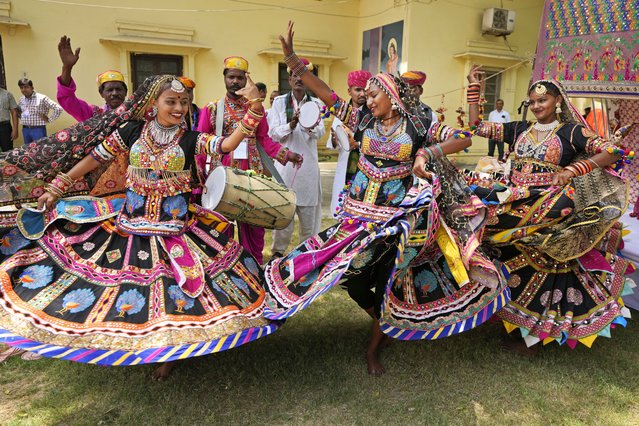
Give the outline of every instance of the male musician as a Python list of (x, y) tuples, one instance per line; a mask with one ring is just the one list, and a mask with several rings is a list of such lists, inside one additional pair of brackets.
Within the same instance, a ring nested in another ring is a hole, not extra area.
[[(338, 149), (338, 158), (335, 175), (333, 183), (331, 207), (331, 212), (335, 214), (337, 207), (339, 194), (341, 193), (346, 183), (350, 180), (357, 170), (357, 163), (359, 159), (359, 152), (351, 130), (355, 127), (356, 123), (348, 123), (345, 125), (338, 118), (334, 118), (331, 128), (331, 136), (326, 143), (327, 149)], [(372, 77), (371, 73), (365, 70), (350, 71), (347, 76), (348, 92), (351, 98), (350, 102), (354, 108), (361, 110), (366, 103), (366, 96), (365, 89), (368, 79)], [(341, 126), (349, 138), (350, 151), (343, 150), (338, 143), (336, 129)], [(352, 116), (355, 120), (359, 114), (353, 114)]]
[[(197, 130), (201, 132), (211, 133), (222, 136), (229, 136), (241, 121), (249, 106), (250, 101), (235, 93), (245, 86), (247, 81), (248, 61), (238, 55), (225, 58), (223, 75), (227, 92), (224, 99), (212, 101), (203, 108), (199, 118)], [(245, 170), (252, 170), (263, 175), (266, 169), (260, 151), (284, 165), (291, 161), (298, 168), (302, 162), (302, 157), (294, 152), (274, 141), (268, 136), (268, 123), (263, 119), (257, 127), (255, 137), (248, 137), (231, 153), (223, 157), (222, 161), (223, 165)], [(239, 222), (238, 227), (239, 241), (245, 249), (257, 259), (260, 265), (263, 261), (262, 253), (264, 245), (264, 229), (259, 227)]]
[[(309, 96), (304, 85), (299, 77), (293, 75), (289, 69), (289, 81), (292, 91), (285, 95), (275, 98), (273, 105), (267, 117), (270, 129), (269, 134), (276, 140), (293, 150), (300, 153), (304, 156), (304, 164), (297, 170), (291, 165), (282, 166), (276, 165), (287, 186), (295, 191), (297, 198), (296, 213), (300, 223), (299, 240), (304, 241), (313, 235), (319, 232), (321, 224), (321, 186), (318, 159), (317, 141), (325, 134), (324, 125), (318, 114), (316, 124), (307, 128), (300, 125), (300, 110), (306, 102), (320, 102)], [(294, 228), (293, 222), (286, 229), (273, 231), (273, 239), (272, 252), (274, 257), (281, 256), (285, 252), (290, 242)], [(313, 67), (306, 59), (301, 59), (311, 71)]]
[(104, 99), (105, 103), (103, 106), (91, 105), (76, 96), (76, 86), (71, 74), (73, 68), (79, 59), (80, 47), (73, 51), (70, 38), (63, 36), (60, 40), (58, 47), (59, 54), (63, 65), (61, 74), (57, 79), (57, 98), (58, 102), (64, 110), (78, 121), (84, 121), (94, 116), (102, 113), (106, 111), (118, 108), (125, 100), (127, 92), (127, 87), (123, 75), (118, 71), (112, 70), (108, 70), (98, 75), (97, 80), (99, 94)]
[(438, 120), (437, 116), (433, 110), (427, 105), (419, 100), (423, 92), (423, 85), (425, 82), (427, 77), (425, 73), (421, 71), (407, 71), (401, 75), (401, 78), (408, 84), (411, 96), (420, 102), (421, 107), (424, 111), (424, 115), (431, 118), (431, 125), (437, 122)]

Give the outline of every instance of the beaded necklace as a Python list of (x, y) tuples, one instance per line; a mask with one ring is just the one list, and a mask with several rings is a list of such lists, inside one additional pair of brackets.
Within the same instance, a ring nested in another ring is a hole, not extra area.
[(161, 169), (162, 161), (161, 162), (162, 152), (168, 152), (170, 148), (178, 144), (181, 137), (185, 130), (179, 125), (172, 126), (167, 128), (157, 123), (157, 120), (151, 120), (145, 127), (140, 141), (150, 160), (153, 164), (153, 169)]
[(385, 142), (399, 129), (403, 122), (403, 117), (400, 117), (396, 123), (387, 131), (384, 131), (383, 129), (381, 120), (377, 120), (376, 123), (375, 130), (379, 137), (380, 141)]
[(160, 148), (165, 148), (171, 144), (174, 140), (178, 132), (180, 125), (178, 124), (168, 127), (162, 125), (155, 119), (149, 123), (148, 129), (155, 145)]

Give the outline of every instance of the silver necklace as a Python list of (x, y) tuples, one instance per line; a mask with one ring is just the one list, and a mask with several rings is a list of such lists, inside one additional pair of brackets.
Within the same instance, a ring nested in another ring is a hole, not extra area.
[(173, 126), (167, 127), (163, 126), (155, 119), (150, 122), (149, 129), (152, 137), (157, 146), (163, 147), (167, 146), (172, 142), (180, 127), (179, 124)]
[(546, 124), (542, 124), (538, 122), (534, 123), (533, 128), (539, 132), (546, 132), (554, 130), (559, 124), (559, 123), (558, 119), (554, 121)]

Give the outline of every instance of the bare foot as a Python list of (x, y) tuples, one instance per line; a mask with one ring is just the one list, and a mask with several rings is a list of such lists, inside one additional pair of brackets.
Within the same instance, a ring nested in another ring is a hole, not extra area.
[(367, 365), (369, 374), (375, 376), (380, 376), (384, 374), (385, 370), (379, 359), (379, 354), (383, 348), (388, 344), (389, 337), (382, 332), (379, 323), (378, 319), (373, 319), (371, 340), (369, 343), (366, 354)]
[(370, 375), (378, 377), (385, 374), (385, 369), (381, 363), (378, 355), (377, 350), (373, 352), (367, 352), (366, 356), (368, 371)]
[(174, 367), (174, 362), (165, 362), (155, 369), (152, 375), (152, 379), (156, 381), (163, 381), (167, 379), (171, 373)]
[(25, 350), (17, 348), (18, 347), (9, 347), (0, 353), (0, 363), (4, 362), (5, 361), (9, 358), (14, 356), (18, 356), (26, 352)]

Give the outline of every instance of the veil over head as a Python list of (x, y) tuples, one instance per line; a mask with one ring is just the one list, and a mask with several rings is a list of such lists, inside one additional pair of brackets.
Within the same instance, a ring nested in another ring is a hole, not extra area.
[(414, 98), (409, 95), (409, 87), (405, 80), (398, 76), (386, 73), (380, 73), (368, 79), (367, 88), (372, 84), (377, 85), (390, 99), (392, 104), (396, 107), (400, 114), (409, 119), (421, 137), (427, 134), (428, 128), (424, 126), (423, 119), (431, 119), (424, 113), (419, 100)]
[[(174, 78), (174, 76), (149, 76), (131, 97), (130, 97), (118, 108), (93, 117), (49, 136), (0, 154), (0, 206), (36, 201), (45, 191), (44, 186), (60, 172), (66, 172), (91, 152), (93, 148), (99, 144), (123, 123), (133, 120), (144, 120), (152, 99), (154, 99), (164, 83)], [(100, 167), (75, 183), (66, 195), (70, 196), (75, 195), (86, 194), (95, 184), (106, 167)]]

